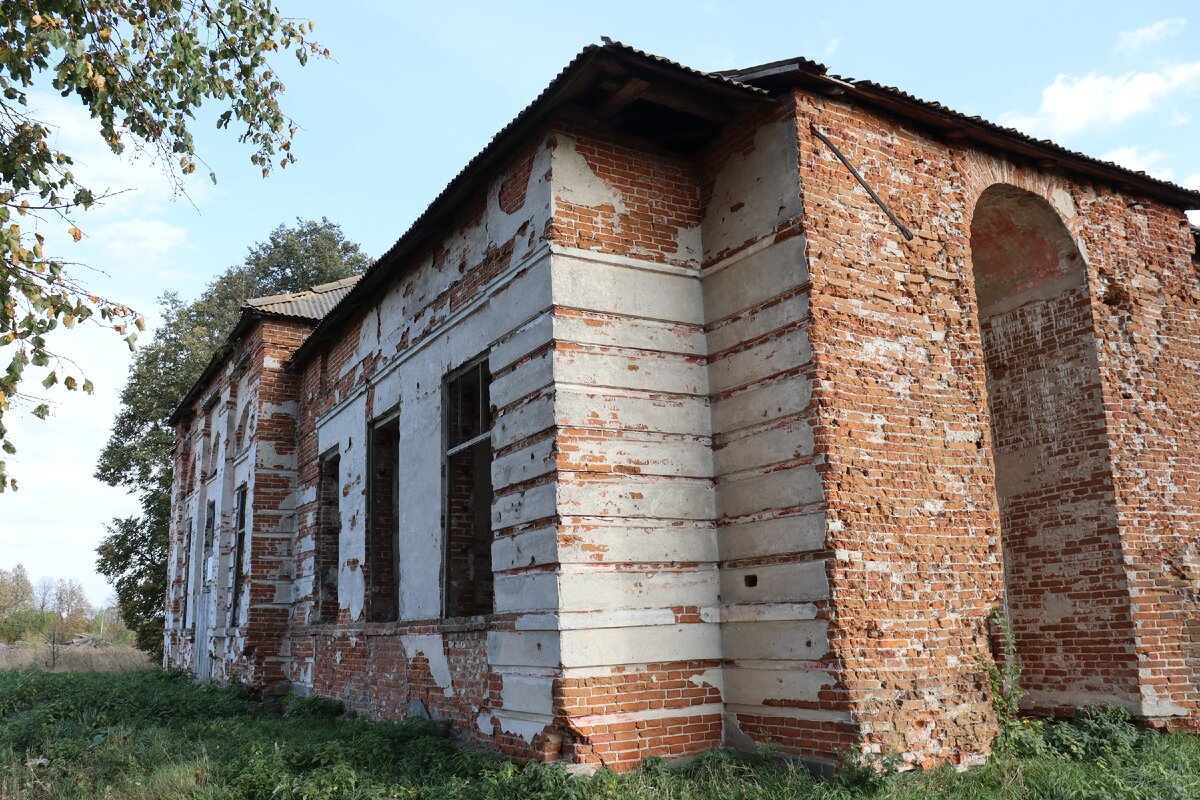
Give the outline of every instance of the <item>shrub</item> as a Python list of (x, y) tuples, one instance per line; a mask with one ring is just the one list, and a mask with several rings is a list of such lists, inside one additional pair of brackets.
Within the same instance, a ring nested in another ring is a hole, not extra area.
[(290, 694), (283, 699), (285, 715), (298, 718), (311, 718), (315, 717), (334, 718), (340, 716), (345, 713), (345, 706), (339, 701), (317, 696), (306, 696), (295, 694)]

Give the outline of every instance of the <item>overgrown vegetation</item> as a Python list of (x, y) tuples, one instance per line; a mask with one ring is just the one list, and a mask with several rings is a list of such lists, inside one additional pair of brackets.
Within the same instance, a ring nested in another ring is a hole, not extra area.
[(52, 672), (72, 672), (123, 673), (149, 669), (154, 666), (146, 653), (131, 646), (65, 646), (52, 653), (48, 647), (33, 648), (0, 646), (0, 670), (19, 670), (34, 669)]
[(635, 773), (620, 775), (603, 770), (592, 776), (574, 778), (558, 767), (535, 764), (520, 766), (485, 751), (458, 747), (438, 723), (416, 720), (398, 724), (371, 722), (344, 716), (336, 703), (299, 698), (283, 704), (259, 704), (237, 689), (195, 685), (182, 676), (152, 671), (121, 676), (63, 675), (0, 672), (0, 797), (22, 800), (34, 798), (363, 798), (446, 798), (514, 800), (521, 798), (704, 800), (796, 799), (1039, 798), (1200, 798), (1200, 737), (1142, 732), (1118, 709), (1090, 709), (1071, 724), (1018, 723), (1022, 736), (1005, 735), (989, 765), (960, 774), (952, 769), (879, 775), (869, 768), (850, 769), (834, 782), (815, 779), (802, 766), (776, 758), (769, 749), (753, 756), (715, 751), (679, 768), (654, 760)]
[(1003, 650), (999, 660), (982, 659), (980, 666), (990, 682), (992, 705), (1002, 730), (1006, 731), (1019, 722), (1018, 716), (1020, 700), (1026, 694), (1020, 686), (1022, 668), (1018, 653), (1016, 636), (1010, 621), (1000, 606), (994, 606), (991, 612), (989, 621), (993, 640), (998, 639)]

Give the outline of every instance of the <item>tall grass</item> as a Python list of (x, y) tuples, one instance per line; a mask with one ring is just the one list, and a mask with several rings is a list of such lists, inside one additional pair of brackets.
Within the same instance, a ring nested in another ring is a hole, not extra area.
[(603, 770), (591, 776), (570, 776), (561, 768), (536, 764), (521, 766), (485, 751), (458, 747), (443, 728), (434, 722), (379, 723), (339, 715), (338, 704), (307, 699), (280, 704), (257, 703), (241, 691), (196, 685), (182, 677), (152, 670), (122, 675), (0, 673), (0, 798), (19, 800), (82, 798), (191, 798), (307, 800), (319, 798), (493, 800), (569, 798), (576, 800), (821, 800), (949, 798), (1200, 798), (1200, 740), (1190, 736), (1165, 736), (1138, 730), (1119, 712), (1097, 710), (1074, 725), (1027, 724), (1014, 729), (988, 765), (962, 774), (948, 768), (928, 772), (880, 775), (865, 769), (851, 769), (832, 782), (815, 779), (802, 766), (770, 757), (715, 751), (679, 768), (654, 760), (636, 772), (620, 775)]
[(37, 669), (58, 673), (69, 672), (124, 673), (153, 667), (148, 654), (133, 647), (94, 647), (84, 646), (61, 647), (52, 655), (48, 647), (0, 647), (0, 670), (14, 670)]

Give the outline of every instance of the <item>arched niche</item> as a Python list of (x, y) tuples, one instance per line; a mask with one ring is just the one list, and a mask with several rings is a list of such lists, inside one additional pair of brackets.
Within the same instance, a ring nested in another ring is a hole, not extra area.
[(235, 452), (240, 453), (244, 451), (249, 442), (247, 436), (249, 430), (249, 426), (251, 403), (247, 401), (243, 406), (235, 433)]
[(214, 433), (209, 453), (208, 472), (208, 477), (210, 478), (216, 475), (220, 457), (221, 457), (221, 441), (219, 433)]
[(987, 381), (988, 405), (1005, 577), (1006, 608), (1016, 639), (1029, 709), (1061, 714), (1090, 702), (1132, 704), (1136, 696), (1136, 668), (1128, 594), (1123, 571), (1097, 351), (1085, 260), (1060, 217), (1045, 199), (1016, 187), (998, 184), (981, 193), (971, 223), (971, 256)]

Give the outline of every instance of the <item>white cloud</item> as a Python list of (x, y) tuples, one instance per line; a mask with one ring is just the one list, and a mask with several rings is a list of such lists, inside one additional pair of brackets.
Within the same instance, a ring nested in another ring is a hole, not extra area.
[(1149, 175), (1164, 180), (1173, 180), (1173, 170), (1161, 164), (1168, 156), (1160, 151), (1156, 150), (1145, 152), (1135, 145), (1115, 149), (1100, 156), (1101, 160), (1110, 161), (1132, 170), (1144, 172)]
[(1002, 116), (1002, 122), (1032, 134), (1047, 133), (1053, 136), (1070, 135), (1084, 130), (1114, 125), (1141, 114), (1156, 110), (1174, 94), (1191, 93), (1200, 89), (1200, 60), (1164, 68), (1153, 72), (1133, 72), (1120, 75), (1089, 74), (1085, 76), (1058, 75), (1052, 84), (1043, 90), (1041, 106), (1035, 114), (1012, 113)]
[(827, 57), (833, 55), (840, 46), (841, 42), (840, 37), (835, 36), (829, 40), (824, 49), (824, 53)]
[(104, 248), (107, 254), (123, 266), (158, 268), (171, 260), (171, 255), (185, 243), (187, 236), (187, 229), (160, 220), (134, 217), (110, 222), (97, 228), (95, 233), (91, 235), (94, 242)]
[(1119, 52), (1135, 53), (1148, 44), (1177, 35), (1183, 30), (1186, 24), (1186, 18), (1170, 18), (1161, 20), (1134, 30), (1121, 32), (1114, 49)]

